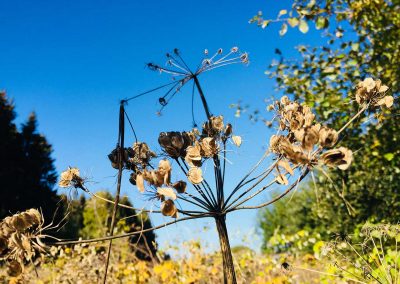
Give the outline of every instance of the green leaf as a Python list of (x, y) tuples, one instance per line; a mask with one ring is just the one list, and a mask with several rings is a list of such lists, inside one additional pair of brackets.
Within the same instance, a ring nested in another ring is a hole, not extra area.
[(385, 159), (389, 161), (393, 160), (394, 156), (394, 154), (392, 153), (386, 153), (384, 156)]
[(287, 10), (285, 9), (284, 9), (280, 11), (278, 15), (278, 18), (283, 15), (287, 14)]
[(269, 25), (270, 21), (271, 20), (264, 20), (262, 23), (261, 27), (264, 29), (265, 28)]
[(351, 45), (351, 49), (354, 51), (358, 51), (359, 49), (359, 43), (352, 43)]
[(288, 24), (292, 27), (296, 27), (299, 23), (299, 20), (296, 18), (289, 18), (288, 20)]
[(279, 32), (279, 33), (282, 37), (285, 33), (286, 35), (287, 29), (288, 31), (288, 26), (284, 23), (283, 23)]
[(355, 66), (359, 63), (355, 60), (352, 60), (348, 62), (348, 65), (351, 66)]
[(306, 21), (305, 20), (301, 20), (299, 25), (299, 29), (303, 34), (304, 32), (304, 34), (308, 32), (309, 28), (309, 27)]
[(320, 16), (320, 17), (317, 18), (315, 25), (317, 30), (319, 30), (327, 27), (328, 25), (328, 19), (325, 17)]

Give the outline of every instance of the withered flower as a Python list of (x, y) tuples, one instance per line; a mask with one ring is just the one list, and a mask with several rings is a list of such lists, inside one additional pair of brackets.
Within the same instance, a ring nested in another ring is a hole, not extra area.
[(169, 199), (163, 201), (161, 205), (161, 211), (164, 216), (170, 216), (176, 218), (177, 216), (177, 209), (175, 205), (173, 200)]
[(188, 172), (188, 179), (191, 183), (196, 184), (198, 184), (202, 182), (203, 181), (202, 172), (201, 168), (197, 167), (192, 167)]
[(217, 144), (215, 139), (211, 137), (206, 137), (202, 139), (200, 143), (200, 150), (201, 156), (209, 158), (212, 157), (217, 154), (219, 149), (218, 144)]
[(162, 198), (160, 199), (165, 200), (165, 198), (170, 198), (168, 199), (176, 200), (176, 194), (172, 188), (157, 188), (157, 194)]
[(373, 106), (385, 106), (389, 109), (393, 103), (393, 96), (385, 96), (385, 92), (389, 89), (388, 86), (382, 84), (381, 80), (375, 80), (371, 78), (366, 78), (357, 84), (356, 89), (356, 93), (355, 98), (358, 104), (363, 105), (369, 102)]
[(338, 134), (336, 130), (326, 127), (322, 127), (319, 132), (319, 142), (322, 147), (327, 148), (333, 147), (336, 143), (338, 139)]
[(337, 167), (342, 170), (346, 170), (350, 165), (352, 161), (353, 158), (352, 151), (344, 147), (340, 147), (336, 149), (332, 149), (327, 151), (321, 155), (321, 158), (324, 164), (331, 167)]
[(65, 171), (61, 173), (61, 178), (59, 182), (59, 186), (64, 188), (72, 186), (74, 187), (78, 187), (82, 185), (83, 181), (84, 180), (80, 177), (80, 173), (78, 168), (74, 168), (68, 167), (69, 168)]
[(187, 185), (185, 181), (179, 181), (174, 183), (173, 182), (172, 187), (179, 193), (185, 193), (186, 191), (186, 189)]

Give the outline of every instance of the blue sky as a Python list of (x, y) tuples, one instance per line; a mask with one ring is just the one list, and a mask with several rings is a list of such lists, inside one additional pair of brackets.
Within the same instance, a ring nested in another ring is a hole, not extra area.
[[(230, 160), (234, 163), (228, 167), (227, 191), (260, 156), (265, 148), (271, 132), (261, 124), (253, 125), (247, 120), (235, 118), (233, 110), (228, 108), (229, 104), (242, 100), (261, 110), (265, 108), (263, 98), (280, 95), (274, 91), (274, 82), (263, 73), (274, 57), (275, 48), (281, 49), (286, 56), (296, 57), (294, 46), (298, 44), (317, 44), (324, 40), (313, 27), (306, 36), (295, 29), (290, 29), (285, 37), (281, 38), (278, 33), (280, 26), (275, 24), (263, 31), (247, 21), (261, 9), (266, 17), (274, 18), (281, 9), (290, 9), (291, 1), (225, 1), (90, 1), (79, 1), (0, 1), (0, 85), (15, 102), (18, 116), (17, 123), (23, 122), (32, 110), (36, 112), (39, 122), (39, 131), (45, 135), (54, 148), (55, 165), (60, 172), (69, 165), (78, 167), (93, 181), (90, 185), (93, 190), (107, 189), (115, 193), (115, 170), (111, 168), (106, 156), (116, 145), (119, 100), (168, 82), (170, 77), (147, 71), (145, 64), (151, 61), (163, 64), (165, 60), (164, 54), (176, 47), (180, 49), (186, 61), (196, 66), (205, 48), (214, 51), (220, 47), (226, 49), (236, 46), (249, 53), (251, 62), (248, 67), (239, 65), (220, 69), (205, 75), (200, 78), (205, 93), (214, 114), (223, 114), (234, 126), (235, 133), (244, 137), (241, 149), (234, 149)], [(162, 117), (156, 117), (158, 94), (143, 97), (128, 104), (127, 111), (133, 121), (139, 140), (146, 141), (156, 150), (158, 133), (162, 131), (191, 129), (190, 88), (186, 88), (167, 106)], [(156, 232), (161, 246), (170, 239), (184, 240), (200, 237), (217, 247), (217, 239), (212, 220), (183, 223)], [(233, 245), (243, 244), (243, 238), (247, 236), (246, 244), (258, 249), (260, 242), (259, 238), (250, 233), (256, 229), (256, 210), (232, 214), (227, 218)], [(138, 206), (145, 203), (125, 178), (122, 192), (130, 197), (133, 203)], [(201, 109), (200, 102), (196, 97), (196, 118), (199, 123), (205, 118)], [(159, 224), (169, 218), (153, 217), (153, 223)], [(133, 143), (133, 135), (127, 130), (127, 144)], [(257, 198), (256, 203), (268, 199), (268, 193)], [(203, 233), (203, 226), (208, 226), (212, 229)]]

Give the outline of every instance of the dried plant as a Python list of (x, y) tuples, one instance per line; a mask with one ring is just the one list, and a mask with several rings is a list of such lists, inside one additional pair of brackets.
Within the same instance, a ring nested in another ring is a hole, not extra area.
[[(224, 121), (223, 115), (212, 115), (198, 78), (203, 73), (219, 67), (236, 63), (249, 64), (248, 53), (243, 53), (235, 46), (226, 54), (220, 49), (211, 57), (206, 49), (205, 55), (196, 71), (191, 71), (177, 50), (167, 56), (167, 68), (150, 62), (147, 66), (152, 70), (173, 75), (173, 82), (121, 101), (119, 115), (119, 133), (117, 146), (108, 157), (113, 168), (118, 169), (117, 195), (114, 201), (99, 197), (90, 191), (77, 168), (70, 168), (61, 174), (60, 186), (77, 188), (114, 205), (109, 236), (96, 239), (52, 242), (53, 246), (109, 241), (103, 283), (106, 283), (112, 240), (136, 235), (190, 219), (207, 218), (214, 218), (219, 236), (224, 275), (224, 283), (236, 283), (236, 276), (226, 224), (226, 215), (233, 211), (262, 208), (275, 202), (288, 194), (316, 167), (336, 167), (344, 171), (351, 165), (353, 152), (345, 147), (335, 147), (343, 130), (369, 107), (383, 106), (390, 107), (392, 98), (384, 95), (387, 90), (379, 81), (366, 80), (357, 85), (356, 100), (361, 105), (360, 110), (338, 131), (329, 128), (316, 120), (309, 106), (292, 101), (286, 96), (272, 104), (269, 109), (275, 112), (275, 118), (279, 131), (269, 139), (269, 148), (260, 159), (243, 177), (234, 188), (225, 188), (226, 160), (228, 141), (239, 148), (243, 141), (235, 132), (231, 124)], [(197, 89), (207, 118), (200, 128), (194, 128), (184, 132), (174, 131), (160, 133), (158, 142), (164, 152), (158, 155), (144, 142), (139, 142), (134, 131), (136, 140), (131, 147), (125, 147), (125, 119), (132, 125), (125, 109), (128, 102), (143, 95), (168, 87), (167, 93), (158, 99), (162, 110), (177, 92), (190, 82), (193, 82), (192, 97)], [(173, 218), (170, 222), (150, 228), (113, 236), (116, 219), (116, 211), (119, 206), (153, 214), (161, 214)], [(161, 210), (139, 209), (119, 204), (119, 200), (123, 171), (130, 172), (130, 182), (136, 186), (138, 191), (158, 206)], [(255, 205), (247, 205), (253, 198), (273, 186), (284, 188), (282, 192), (267, 202)], [(211, 161), (214, 173), (214, 182), (208, 182), (202, 170), (207, 161)], [(182, 179), (171, 180), (172, 172), (177, 170), (182, 173)], [(266, 165), (269, 154), (272, 158), (272, 162)]]

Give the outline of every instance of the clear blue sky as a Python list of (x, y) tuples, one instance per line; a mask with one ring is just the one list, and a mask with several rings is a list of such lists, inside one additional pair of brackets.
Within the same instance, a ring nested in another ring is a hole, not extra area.
[[(278, 35), (279, 25), (274, 25), (263, 31), (247, 21), (261, 9), (267, 17), (275, 17), (281, 9), (290, 9), (291, 1), (256, 0), (236, 1), (160, 1), (84, 1), (0, 1), (0, 89), (5, 89), (16, 105), (17, 123), (23, 122), (32, 110), (36, 112), (39, 122), (39, 131), (45, 135), (54, 148), (55, 164), (59, 172), (70, 165), (79, 167), (94, 182), (90, 185), (93, 190), (107, 189), (115, 193), (115, 171), (111, 168), (106, 156), (116, 145), (118, 108), (119, 99), (131, 96), (170, 81), (169, 77), (148, 71), (144, 64), (150, 61), (164, 63), (166, 52), (178, 47), (187, 61), (196, 66), (205, 47), (211, 52), (220, 47), (227, 49), (233, 46), (238, 46), (249, 53), (251, 64), (247, 67), (239, 65), (217, 70), (201, 77), (201, 82), (214, 114), (224, 114), (227, 120), (233, 123), (235, 132), (243, 137), (243, 146), (228, 158), (234, 163), (228, 168), (227, 191), (261, 154), (269, 139), (270, 131), (262, 125), (253, 125), (245, 119), (234, 118), (232, 110), (227, 107), (240, 99), (263, 110), (263, 98), (280, 95), (274, 91), (274, 82), (263, 73), (274, 56), (274, 48), (280, 48), (286, 56), (296, 56), (294, 46), (298, 44), (317, 44), (325, 39), (312, 27), (306, 36), (291, 28), (283, 39)], [(140, 140), (148, 142), (153, 148), (158, 149), (157, 138), (160, 131), (189, 129), (191, 125), (190, 88), (186, 88), (177, 95), (161, 117), (156, 116), (158, 95), (144, 97), (133, 102), (127, 108)], [(217, 237), (211, 220), (183, 223), (158, 231), (158, 240), (161, 245), (167, 240), (174, 239), (185, 240), (200, 236), (216, 247)], [(227, 218), (233, 245), (242, 243), (242, 238), (256, 228), (256, 210), (232, 214)], [(144, 203), (134, 188), (124, 179), (123, 194), (129, 195), (134, 204), (138, 206)], [(199, 122), (205, 119), (197, 98), (196, 118)], [(248, 241), (253, 248), (259, 247), (259, 240), (252, 235)], [(152, 222), (159, 224), (168, 218), (155, 217)], [(201, 232), (201, 228), (208, 225), (213, 228), (206, 233)], [(134, 138), (128, 131), (127, 143), (131, 144)], [(269, 196), (265, 194), (255, 201), (264, 201)], [(175, 178), (180, 177), (175, 170)]]

